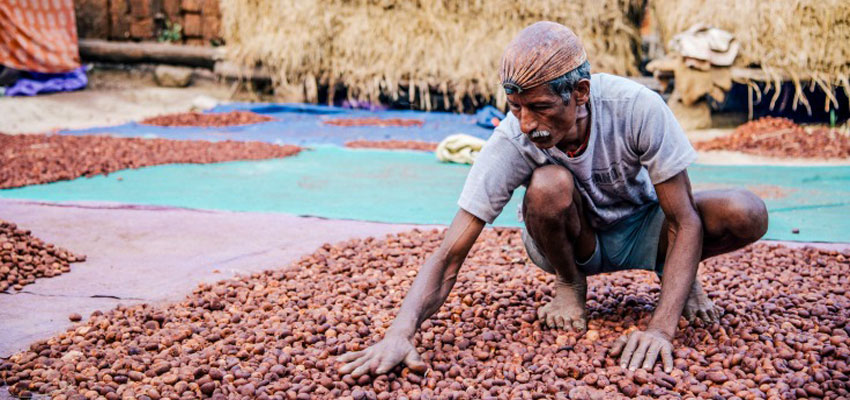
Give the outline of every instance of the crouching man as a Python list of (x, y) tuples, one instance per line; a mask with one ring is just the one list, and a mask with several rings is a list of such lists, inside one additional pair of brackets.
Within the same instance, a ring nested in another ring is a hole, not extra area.
[(413, 370), (426, 369), (412, 341), (420, 324), (438, 310), (451, 291), (463, 261), (485, 224), (494, 221), (520, 184), (527, 187), (521, 210), (525, 225), (523, 240), (531, 261), (556, 277), (553, 300), (539, 309), (537, 316), (551, 328), (580, 331), (586, 330), (586, 276), (628, 269), (654, 270), (661, 278), (661, 296), (646, 330), (637, 330), (617, 340), (610, 349), (622, 367), (652, 369), (659, 356), (667, 373), (673, 369), (672, 342), (680, 316), (714, 322), (720, 314), (704, 292), (696, 276), (699, 261), (735, 250), (759, 239), (767, 230), (767, 213), (763, 201), (747, 190), (720, 190), (692, 193), (687, 168), (697, 156), (667, 105), (656, 93), (627, 79), (605, 74), (589, 75), (590, 66), (579, 38), (560, 23), (538, 22), (524, 29), (508, 46), (501, 60), (500, 78), (507, 95), (510, 113), (493, 133), (469, 173), (458, 203), (460, 208), (438, 250), (422, 266), (384, 339), (365, 350), (344, 355), (340, 372), (358, 376), (369, 373), (384, 374), (402, 361)]

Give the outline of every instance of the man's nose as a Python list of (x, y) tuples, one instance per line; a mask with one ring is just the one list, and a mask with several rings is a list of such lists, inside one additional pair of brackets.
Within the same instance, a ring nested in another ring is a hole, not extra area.
[(520, 121), (520, 127), (522, 132), (526, 134), (530, 134), (532, 132), (536, 129), (538, 125), (535, 119), (529, 112), (521, 112)]

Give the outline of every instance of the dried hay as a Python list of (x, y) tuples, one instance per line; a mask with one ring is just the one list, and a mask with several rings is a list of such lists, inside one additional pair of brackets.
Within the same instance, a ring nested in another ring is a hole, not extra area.
[[(827, 95), (825, 109), (839, 106), (833, 91), (837, 85), (843, 87), (846, 93), (850, 93), (850, 9), (848, 0), (797, 0), (773, 1), (751, 0), (652, 0), (651, 7), (657, 20), (661, 38), (665, 44), (676, 34), (685, 30), (696, 23), (704, 23), (732, 32), (741, 43), (741, 49), (735, 65), (742, 66), (759, 65), (767, 76), (768, 91), (772, 86), (776, 90), (770, 104), (772, 108), (780, 94), (782, 81), (788, 78), (795, 84), (794, 109), (801, 103), (811, 112), (811, 107), (803, 92), (803, 84), (820, 87)], [(757, 86), (750, 80), (749, 85), (758, 91)]]
[(523, 27), (540, 20), (553, 20), (569, 26), (583, 39), (594, 71), (628, 75), (636, 74), (638, 39), (635, 20), (639, 20), (646, 0), (581, 0), (566, 2), (554, 0), (512, 1), (477, 1), (423, 0), (415, 2), (395, 0), (322, 0), (306, 1), (284, 0), (222, 0), (224, 37), (227, 41), (231, 60), (249, 66), (261, 63), (273, 69), (278, 91), (302, 91), (306, 101), (318, 101), (318, 85), (342, 85), (347, 88), (349, 99), (376, 101), (381, 93), (397, 98), (401, 90), (407, 90), (410, 99), (419, 98), (419, 108), (434, 109), (429, 93), (432, 89), (448, 95), (441, 107), (460, 106), (464, 96), (480, 96), (488, 101), (496, 98), (498, 104), (504, 104), (503, 91), (499, 91), (497, 69), (504, 46)]

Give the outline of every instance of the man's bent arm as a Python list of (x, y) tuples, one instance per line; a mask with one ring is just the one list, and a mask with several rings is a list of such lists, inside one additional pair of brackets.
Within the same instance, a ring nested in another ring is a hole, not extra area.
[(345, 363), (339, 370), (342, 374), (350, 373), (356, 377), (369, 373), (384, 374), (403, 361), (412, 370), (423, 373), (426, 368), (413, 344), (413, 337), (420, 324), (440, 308), (448, 296), (455, 282), (460, 268), (469, 251), (485, 225), (484, 221), (461, 209), (456, 215), (437, 251), (430, 257), (420, 269), (403, 302), (399, 313), (381, 341), (365, 350), (346, 354), (337, 359)]
[(692, 193), (687, 171), (683, 171), (672, 178), (655, 186), (660, 205), (669, 223), (668, 240), (669, 245), (662, 280), (662, 287), (659, 302), (647, 328), (661, 330), (672, 339), (674, 335), (686, 301), (696, 278), (697, 270), (702, 252), (703, 236), (702, 223)]
[(678, 322), (694, 282), (702, 251), (702, 223), (692, 194), (687, 171), (683, 171), (673, 177), (655, 186), (660, 205), (668, 221), (668, 232), (661, 232), (668, 235), (668, 250), (662, 280), (662, 289), (658, 304), (646, 331), (636, 331), (617, 340), (611, 348), (611, 356), (621, 354), (620, 361), (621, 367), (633, 370), (640, 368), (651, 370), (657, 358), (661, 357), (664, 370), (669, 373), (673, 370), (672, 339), (675, 334)]
[(447, 298), (456, 281), (459, 270), (469, 251), (485, 225), (483, 221), (464, 210), (460, 209), (446, 232), (446, 235), (437, 251), (433, 253), (420, 269), (409, 290), (402, 304), (398, 315), (388, 330), (387, 335), (393, 334), (404, 336), (411, 340), (420, 324), (438, 310)]

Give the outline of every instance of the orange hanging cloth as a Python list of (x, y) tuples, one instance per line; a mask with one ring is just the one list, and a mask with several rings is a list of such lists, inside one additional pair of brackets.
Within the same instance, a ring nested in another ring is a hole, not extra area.
[(44, 73), (65, 73), (80, 67), (80, 63), (73, 0), (0, 0), (0, 64), (19, 70)]

